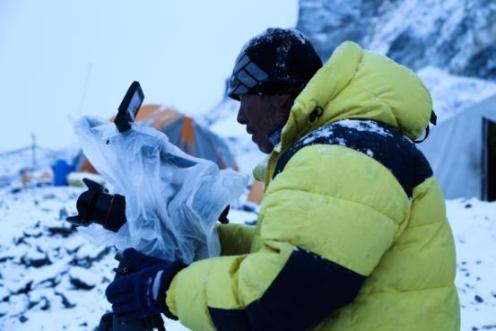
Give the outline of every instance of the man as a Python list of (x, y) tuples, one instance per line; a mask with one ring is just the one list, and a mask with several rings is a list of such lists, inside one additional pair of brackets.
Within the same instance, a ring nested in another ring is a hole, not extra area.
[[(444, 200), (427, 161), (412, 143), (426, 130), (432, 115), (431, 97), (418, 77), (411, 71), (385, 57), (365, 51), (355, 43), (347, 42), (338, 47), (323, 68), (310, 42), (296, 30), (270, 29), (248, 42), (237, 58), (228, 95), (241, 101), (237, 120), (245, 125), (253, 140), (263, 152), (271, 154), (263, 177), (267, 188), (255, 229), (238, 225), (220, 226), (219, 231), (224, 256), (196, 262), (181, 270), (165, 262), (144, 269), (124, 286), (116, 282), (106, 291), (117, 313), (146, 314), (161, 311), (195, 330), (459, 330), (459, 308), (455, 285), (455, 253), (452, 235), (446, 219)], [(134, 289), (125, 301), (119, 293)]]

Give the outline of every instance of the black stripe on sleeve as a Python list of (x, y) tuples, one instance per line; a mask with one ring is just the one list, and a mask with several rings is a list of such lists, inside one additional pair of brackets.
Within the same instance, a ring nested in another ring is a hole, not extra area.
[(325, 259), (316, 254), (300, 249), (295, 249), (290, 256), (286, 264), (260, 299), (248, 305), (245, 309), (233, 310), (209, 308), (210, 315), (215, 325), (218, 330), (305, 330), (317, 324), (334, 311), (352, 301), (363, 284), (365, 277), (333, 262)]

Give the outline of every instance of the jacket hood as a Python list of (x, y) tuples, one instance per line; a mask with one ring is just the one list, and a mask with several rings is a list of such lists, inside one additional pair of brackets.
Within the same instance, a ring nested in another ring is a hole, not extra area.
[(314, 76), (296, 99), (293, 106), (287, 123), (282, 132), (282, 149), (286, 148), (307, 133), (327, 123), (347, 118), (354, 118), (375, 120), (390, 125), (412, 139), (417, 139), (423, 132), (428, 125), (432, 109), (432, 102), (430, 94), (416, 74), (409, 69), (384, 56), (364, 50), (356, 43), (348, 41), (341, 44), (333, 53), (329, 60)]

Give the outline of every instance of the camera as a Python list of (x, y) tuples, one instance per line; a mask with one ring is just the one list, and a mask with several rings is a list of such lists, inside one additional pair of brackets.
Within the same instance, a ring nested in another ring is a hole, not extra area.
[(102, 225), (106, 229), (114, 232), (118, 232), (119, 228), (126, 223), (125, 208), (125, 197), (117, 194), (113, 195), (108, 194), (104, 189), (102, 185), (85, 177), (83, 180), (88, 189), (79, 196), (76, 205), (78, 211), (78, 215), (69, 217), (66, 219), (71, 223), (80, 226), (87, 226), (92, 223), (96, 223)]
[[(125, 208), (125, 197), (121, 195), (110, 195), (104, 190), (103, 186), (87, 178), (82, 179), (88, 190), (81, 194), (78, 199), (76, 205), (78, 211), (78, 215), (67, 218), (67, 221), (79, 226), (87, 226), (93, 223), (101, 224), (105, 229), (118, 233), (119, 228), (126, 223)], [(129, 130), (144, 100), (144, 94), (138, 81), (134, 81), (128, 89), (119, 107), (114, 123), (121, 134)]]

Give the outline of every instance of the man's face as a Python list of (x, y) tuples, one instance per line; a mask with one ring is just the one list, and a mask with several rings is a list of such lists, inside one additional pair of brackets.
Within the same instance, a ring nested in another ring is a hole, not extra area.
[(289, 117), (289, 112), (292, 105), (292, 101), (290, 95), (268, 95), (264, 96), (256, 95), (244, 95), (240, 97), (240, 106), (237, 117), (237, 121), (241, 124), (246, 125), (247, 132), (252, 135), (252, 139), (263, 153), (271, 153), (274, 147), (268, 140), (268, 136), (284, 125)]

